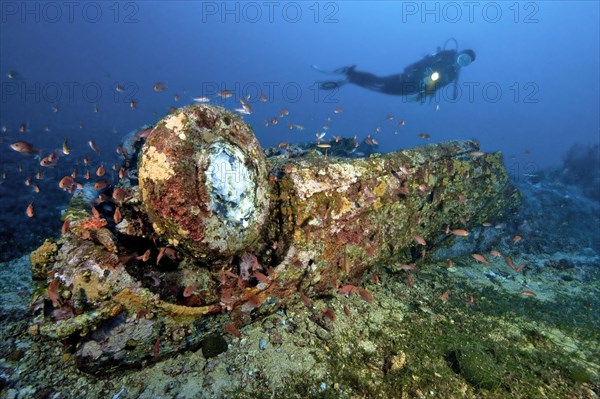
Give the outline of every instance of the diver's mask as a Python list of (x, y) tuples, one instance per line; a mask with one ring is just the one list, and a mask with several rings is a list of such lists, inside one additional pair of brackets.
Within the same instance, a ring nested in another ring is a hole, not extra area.
[(466, 53), (463, 53), (459, 54), (456, 60), (457, 63), (461, 68), (470, 65), (473, 61), (472, 57), (468, 54)]

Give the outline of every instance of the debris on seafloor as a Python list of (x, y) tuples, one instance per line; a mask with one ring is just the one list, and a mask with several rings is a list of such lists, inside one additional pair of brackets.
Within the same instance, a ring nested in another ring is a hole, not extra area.
[[(473, 156), (480, 151), (476, 142), (456, 141), (429, 145), (383, 155), (352, 159), (335, 157), (336, 143), (332, 143), (327, 159), (316, 149), (291, 158), (285, 155), (266, 157), (250, 127), (234, 114), (220, 107), (198, 104), (179, 109), (164, 118), (147, 134), (132, 134), (124, 145), (126, 157), (119, 186), (103, 188), (107, 201), (95, 206), (95, 216), (81, 211), (89, 205), (76, 194), (65, 216), (71, 223), (59, 240), (46, 243), (32, 254), (32, 268), (38, 287), (33, 294), (34, 329), (46, 336), (76, 344), (74, 358), (79, 368), (95, 375), (125, 367), (140, 366), (183, 350), (199, 348), (207, 337), (225, 331), (238, 336), (240, 328), (294, 301), (335, 293), (344, 285), (357, 285), (365, 273), (380, 262), (412, 263), (442, 243), (446, 226), (465, 231), (486, 221), (500, 221), (513, 215), (521, 200), (518, 192), (509, 182), (499, 152)], [(359, 296), (370, 302), (374, 299), (369, 292), (359, 287)]]

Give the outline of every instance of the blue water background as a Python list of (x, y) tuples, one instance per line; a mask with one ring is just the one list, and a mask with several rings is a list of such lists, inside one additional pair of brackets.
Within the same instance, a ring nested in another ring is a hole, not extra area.
[[(34, 200), (39, 207), (63, 206), (69, 197), (58, 190), (57, 181), (75, 167), (85, 155), (92, 158), (92, 172), (103, 161), (107, 168), (118, 159), (115, 150), (125, 133), (147, 123), (154, 123), (168, 112), (169, 107), (190, 104), (195, 96), (212, 96), (214, 102), (232, 109), (239, 106), (238, 98), (249, 94), (254, 113), (246, 117), (264, 146), (285, 142), (311, 141), (328, 125), (326, 140), (334, 135), (364, 139), (369, 133), (380, 142), (379, 151), (387, 152), (427, 142), (418, 133), (429, 133), (431, 142), (476, 138), (484, 151), (503, 151), (507, 167), (515, 179), (550, 166), (560, 166), (565, 151), (574, 143), (597, 144), (600, 140), (599, 3), (591, 1), (571, 2), (212, 2), (22, 2), (4, 1), (0, 3), (0, 125), (7, 127), (0, 145), (0, 169), (9, 175), (0, 188), (3, 199), (19, 198), (17, 205), (4, 200), (4, 214), (13, 212), (23, 219), (27, 203)], [(450, 38), (456, 38), (460, 49), (471, 48), (478, 54), (475, 62), (461, 72), (459, 99), (454, 101), (446, 94), (424, 104), (347, 85), (337, 92), (318, 92), (315, 82), (332, 78), (310, 67), (314, 64), (326, 70), (356, 64), (358, 69), (384, 75), (401, 72), (404, 67), (435, 51)], [(61, 158), (56, 169), (44, 170), (43, 193), (35, 194), (21, 182), (39, 170), (38, 160), (13, 152), (8, 145), (22, 139), (44, 150), (45, 155), (58, 148), (67, 137), (73, 154)], [(276, 125), (265, 127), (265, 120), (272, 120), (285, 107), (291, 112)], [(224, 100), (215, 97), (216, 91), (231, 88), (235, 97)], [(165, 82), (169, 88), (162, 92), (152, 91), (154, 82)], [(93, 139), (103, 150), (95, 155), (86, 143)], [(305, 126), (305, 130), (288, 129), (288, 122)], [(258, 102), (259, 91), (268, 95), (267, 103)], [(29, 127), (26, 133), (17, 132), (23, 122)], [(137, 110), (130, 109), (130, 99), (137, 100)], [(13, 70), (20, 74), (11, 80), (6, 75)], [(116, 84), (126, 87), (122, 94), (115, 91)], [(396, 126), (399, 119), (407, 121), (404, 127)], [(386, 120), (386, 114), (394, 114), (394, 121)], [(52, 112), (56, 103), (60, 112)], [(100, 112), (92, 112), (96, 103)]]

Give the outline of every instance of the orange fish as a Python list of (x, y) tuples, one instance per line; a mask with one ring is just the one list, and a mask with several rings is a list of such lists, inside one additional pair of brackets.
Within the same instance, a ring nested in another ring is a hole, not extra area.
[(119, 206), (118, 208), (117, 206), (114, 212), (113, 217), (115, 224), (119, 224), (122, 219), (122, 215), (121, 214)]
[(409, 271), (416, 270), (416, 266), (413, 262), (413, 264), (397, 264), (398, 268), (405, 271)]
[(426, 246), (424, 245), (428, 245), (427, 244), (424, 238), (418, 235), (414, 235), (413, 237), (414, 241), (421, 245)]
[(103, 189), (107, 187), (109, 183), (108, 180), (104, 179), (100, 180), (99, 180), (94, 184), (93, 188), (96, 190), (100, 190)]
[(68, 218), (66, 218), (61, 228), (61, 234), (64, 235), (70, 230), (70, 219)]
[(451, 259), (447, 259), (447, 266), (448, 268), (452, 268), (454, 265), (452, 260)]
[(535, 294), (535, 292), (528, 290), (523, 290), (522, 293), (523, 295), (528, 296), (534, 297), (538, 295)]
[(514, 270), (516, 270), (516, 266), (514, 264), (512, 260), (509, 256), (505, 256), (505, 261), (509, 267), (510, 267)]
[(231, 98), (233, 96), (233, 92), (230, 90), (222, 90), (217, 93), (217, 96), (223, 99)]
[(96, 175), (100, 177), (105, 175), (106, 171), (102, 163), (97, 169), (96, 171)]
[(500, 252), (494, 249), (493, 249), (489, 251), (489, 254), (496, 257), (500, 257), (503, 255)]
[(488, 260), (482, 255), (477, 253), (473, 253), (475, 254), (472, 254), (472, 257), (479, 262), (486, 264), (490, 264)]
[(358, 287), (358, 292), (361, 298), (369, 303), (373, 303), (374, 302), (374, 298), (372, 294), (370, 293), (365, 289), (361, 287)]
[(450, 231), (453, 235), (457, 236), (461, 236), (464, 237), (469, 236), (469, 232), (465, 230), (461, 229), (455, 229)]
[(137, 256), (136, 259), (141, 260), (144, 262), (147, 262), (149, 260), (151, 252), (148, 248), (142, 256)]
[(46, 157), (42, 158), (40, 162), (40, 166), (45, 167), (53, 167), (57, 165), (58, 161), (58, 156), (55, 152), (52, 153)]
[(124, 189), (119, 187), (114, 190), (112, 195), (113, 199), (117, 201), (118, 202), (122, 202), (125, 198), (127, 195), (127, 191)]
[(347, 296), (345, 297), (350, 297), (353, 293), (357, 291), (358, 287), (357, 287), (353, 285), (344, 285), (338, 289), (338, 293)]
[(76, 183), (72, 176), (66, 175), (59, 182), (59, 187), (65, 191), (69, 191), (75, 187)]
[(32, 144), (24, 141), (19, 141), (10, 145), (11, 149), (20, 153), (27, 154), (32, 154), (40, 151), (34, 149), (34, 148)]
[(233, 335), (237, 337), (237, 338), (241, 338), (241, 333), (237, 327), (231, 322), (226, 322), (228, 323), (223, 324), (223, 329)]
[(439, 298), (442, 302), (444, 302), (448, 300), (449, 295), (449, 291), (448, 290), (444, 292)]
[(186, 286), (182, 294), (184, 298), (185, 297), (189, 297), (193, 294), (196, 289), (196, 286), (192, 284), (193, 285), (190, 285)]
[(33, 202), (31, 202), (28, 206), (26, 210), (26, 213), (29, 218), (31, 218), (35, 215), (34, 211)]
[(55, 278), (49, 285), (47, 290), (48, 296), (49, 298), (56, 307), (61, 307), (62, 305), (61, 306), (58, 290), (59, 279)]
[(515, 244), (522, 240), (522, 237), (519, 235), (515, 235), (512, 240), (513, 244)]

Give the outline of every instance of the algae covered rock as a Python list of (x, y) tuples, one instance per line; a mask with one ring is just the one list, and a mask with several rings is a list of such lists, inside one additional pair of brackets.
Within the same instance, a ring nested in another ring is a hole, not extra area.
[(32, 274), (32, 278), (35, 280), (41, 280), (46, 278), (48, 271), (48, 266), (54, 262), (58, 248), (57, 244), (52, 239), (46, 239), (42, 245), (30, 254), (30, 259)]
[(464, 347), (448, 353), (447, 359), (453, 370), (462, 376), (467, 382), (476, 387), (490, 389), (496, 388), (502, 383), (503, 371), (502, 367), (498, 364), (493, 354), (483, 348), (475, 347)]

